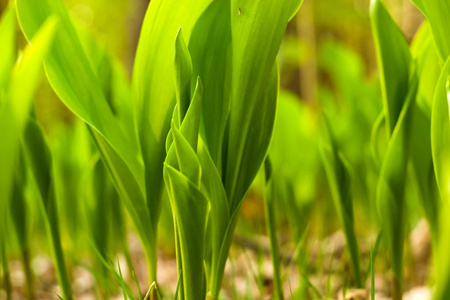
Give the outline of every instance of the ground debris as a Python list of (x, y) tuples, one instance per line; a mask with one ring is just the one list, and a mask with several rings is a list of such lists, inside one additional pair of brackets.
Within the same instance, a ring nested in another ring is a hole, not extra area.
[(340, 293), (338, 300), (369, 300), (369, 294), (367, 290), (363, 289), (351, 289), (353, 290), (348, 290), (346, 293), (345, 297), (344, 299), (343, 293)]
[(432, 289), (426, 286), (420, 286), (412, 289), (403, 294), (403, 300), (427, 300), (432, 299)]

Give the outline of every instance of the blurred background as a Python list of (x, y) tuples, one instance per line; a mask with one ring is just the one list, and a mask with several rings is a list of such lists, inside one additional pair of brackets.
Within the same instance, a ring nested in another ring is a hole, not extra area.
[[(315, 105), (320, 97), (320, 87), (325, 86), (335, 93), (335, 82), (330, 79), (332, 71), (327, 67), (326, 56), (325, 52), (338, 47), (360, 63), (360, 75), (369, 80), (377, 76), (374, 50), (370, 27), (369, 12), (370, 0), (305, 0), (299, 12), (294, 19), (290, 22), (280, 54), (282, 70), (282, 88), (290, 91), (306, 102)], [(144, 15), (150, 1), (146, 0), (113, 1), (101, 0), (65, 0), (66, 5), (75, 18), (79, 20), (124, 66), (128, 75), (131, 75), (135, 52)], [(410, 40), (423, 20), (422, 16), (409, 0), (388, 0), (384, 1), (408, 39)], [(56, 99), (51, 96), (51, 91), (43, 87), (44, 97), (39, 97), (38, 113), (40, 119), (46, 130), (50, 130), (54, 122), (70, 123), (72, 117)], [(0, 13), (6, 6), (9, 0), (0, 0)], [(26, 43), (23, 38), (18, 43)]]

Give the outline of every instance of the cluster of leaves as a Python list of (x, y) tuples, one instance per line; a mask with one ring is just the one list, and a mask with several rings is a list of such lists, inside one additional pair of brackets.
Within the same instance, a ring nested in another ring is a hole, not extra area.
[[(208, 297), (214, 299), (218, 297), (227, 258), (242, 201), (267, 154), (275, 117), (279, 83), (276, 57), (287, 24), (302, 2), (298, 0), (273, 1), (152, 1), (147, 11), (137, 52), (131, 88), (118, 79), (125, 87), (117, 91), (115, 82), (108, 82), (115, 73), (114, 65), (100, 46), (71, 19), (63, 3), (58, 0), (36, 2), (17, 0), (16, 5), (20, 26), (31, 44), (51, 22), (53, 30), (45, 34), (47, 55), (43, 57), (47, 78), (59, 98), (85, 124), (93, 143), (91, 170), (93, 193), (86, 209), (92, 216), (89, 226), (94, 244), (105, 267), (111, 269), (106, 252), (107, 237), (100, 232), (105, 222), (103, 208), (110, 205), (102, 201), (119, 197), (130, 215), (142, 243), (147, 260), (150, 283), (157, 280), (157, 249), (158, 223), (166, 187), (172, 208), (180, 279), (180, 294), (183, 299), (198, 299)], [(72, 294), (62, 252), (56, 209), (56, 195), (64, 195), (64, 187), (56, 194), (54, 173), (50, 151), (39, 128), (35, 126), (23, 135), (30, 157), (30, 167), (34, 171), (38, 188), (42, 196), (51, 234), (59, 280), (64, 298), (71, 299)], [(8, 30), (15, 30), (14, 13), (9, 13)], [(110, 191), (109, 180), (104, 181), (106, 169), (118, 194)], [(13, 185), (5, 181), (4, 198), (16, 198), (6, 188)], [(29, 112), (22, 107), (20, 121), (24, 123)], [(38, 65), (43, 55), (36, 55), (32, 60)], [(31, 95), (18, 95), (29, 103)], [(2, 156), (11, 162), (12, 152)], [(17, 131), (13, 136), (17, 140), (22, 134)], [(13, 51), (14, 42), (6, 41)], [(114, 216), (120, 218), (120, 213), (110, 212)], [(267, 24), (267, 18), (275, 21)], [(179, 28), (183, 30), (186, 43)]]
[[(445, 260), (443, 253), (447, 251), (445, 225), (439, 225), (439, 218), (445, 220), (446, 209), (441, 208), (448, 206), (448, 178), (446, 168), (448, 133), (448, 58), (448, 40), (444, 35), (449, 23), (444, 19), (449, 16), (450, 6), (439, 1), (413, 1), (422, 12), (427, 19), (421, 27), (410, 46), (399, 28), (381, 0), (376, 0), (371, 2), (371, 21), (380, 75), (383, 109), (374, 123), (371, 137), (373, 160), (378, 173), (376, 183), (376, 202), (378, 223), (388, 252), (393, 278), (392, 299), (402, 299), (404, 238), (407, 213), (406, 208), (410, 194), (406, 194), (411, 187), (417, 191), (417, 197), (422, 205), (430, 228), (435, 261)], [(356, 285), (360, 285), (362, 276), (359, 265), (359, 252), (355, 236), (351, 182), (352, 164), (347, 161), (330, 125), (327, 126), (328, 137), (322, 148), (323, 159), (334, 201), (346, 238)], [(446, 289), (448, 278), (446, 264), (439, 263), (436, 272), (437, 289), (434, 299), (443, 299), (449, 295)]]

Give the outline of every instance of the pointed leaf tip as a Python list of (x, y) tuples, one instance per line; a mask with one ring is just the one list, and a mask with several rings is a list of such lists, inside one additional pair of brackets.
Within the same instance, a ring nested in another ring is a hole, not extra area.
[(191, 93), (192, 64), (190, 53), (184, 40), (181, 27), (180, 27), (176, 36), (174, 53), (174, 57), (176, 90), (176, 97), (179, 108), (179, 115), (180, 121), (182, 121), (188, 109), (190, 103)]

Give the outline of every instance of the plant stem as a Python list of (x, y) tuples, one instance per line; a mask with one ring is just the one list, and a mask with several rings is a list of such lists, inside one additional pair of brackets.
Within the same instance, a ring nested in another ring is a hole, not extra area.
[(402, 290), (400, 281), (394, 276), (392, 282), (392, 299), (395, 300), (401, 300), (402, 298)]
[(156, 300), (158, 299), (156, 291), (157, 273), (157, 232), (155, 232), (154, 236), (153, 234), (153, 239), (151, 239), (147, 245), (143, 245), (148, 269), (148, 283), (150, 287), (153, 283), (155, 283), (155, 288), (154, 288), (150, 291), (149, 298), (151, 300)]
[(69, 278), (64, 258), (61, 242), (61, 238), (59, 228), (59, 224), (56, 205), (55, 192), (52, 185), (50, 192), (49, 198), (47, 204), (48, 205), (45, 209), (48, 219), (48, 231), (50, 234), (50, 238), (51, 246), (53, 253), (56, 271), (59, 284), (60, 284), (64, 299), (66, 300), (70, 300), (74, 299), (72, 292)]
[(273, 180), (270, 180), (267, 187), (266, 194), (264, 198), (264, 203), (266, 222), (266, 226), (269, 238), (270, 246), (270, 251), (273, 268), (273, 279), (276, 298), (280, 300), (284, 299), (283, 295), (282, 284), (280, 273), (279, 249), (277, 240), (276, 225), (275, 205), (274, 200), (274, 193)]
[(31, 269), (30, 262), (30, 257), (28, 249), (22, 251), (23, 266), (27, 285), (27, 291), (28, 299), (32, 300), (35, 299), (34, 292), (34, 280)]
[(0, 256), (1, 254), (3, 273), (3, 284), (5, 289), (6, 295), (6, 299), (10, 300), (11, 298), (12, 300), (12, 288), (11, 284), (10, 275), (8, 264), (6, 257), (5, 244), (1, 242)]
[(208, 300), (218, 299), (220, 291), (225, 268), (233, 238), (235, 229), (237, 224), (238, 215), (242, 205), (242, 200), (230, 219), (227, 230), (222, 240), (222, 250), (218, 256), (217, 261), (213, 261), (213, 267), (211, 273), (210, 290)]

